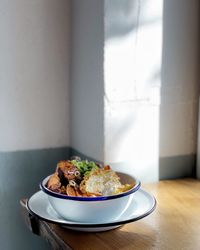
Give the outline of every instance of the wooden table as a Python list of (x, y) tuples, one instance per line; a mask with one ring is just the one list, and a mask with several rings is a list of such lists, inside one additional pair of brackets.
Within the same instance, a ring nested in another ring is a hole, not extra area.
[(66, 229), (54, 224), (43, 221), (29, 215), (25, 206), (25, 200), (21, 200), (22, 210), (23, 217), (30, 230), (47, 240), (53, 249), (98, 250), (109, 250), (114, 249), (131, 250), (135, 249), (140, 250), (144, 249), (167, 250), (200, 250), (200, 181), (193, 179), (181, 179), (179, 180), (170, 180), (162, 181), (153, 184), (143, 185), (143, 188), (155, 196), (157, 203), (157, 207), (153, 213), (139, 221), (133, 222), (117, 229), (105, 232), (97, 233), (86, 233), (73, 231)]

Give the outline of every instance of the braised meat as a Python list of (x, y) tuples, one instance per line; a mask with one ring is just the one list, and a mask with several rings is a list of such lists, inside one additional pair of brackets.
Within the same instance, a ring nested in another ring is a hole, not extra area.
[(53, 191), (55, 192), (59, 192), (60, 194), (61, 190), (61, 184), (60, 179), (57, 172), (55, 172), (49, 179), (47, 184), (47, 188), (48, 188)]
[(58, 175), (61, 181), (62, 185), (67, 185), (70, 180), (76, 180), (76, 181), (80, 180), (80, 173), (78, 169), (78, 168), (68, 161), (60, 161), (57, 165), (57, 169)]

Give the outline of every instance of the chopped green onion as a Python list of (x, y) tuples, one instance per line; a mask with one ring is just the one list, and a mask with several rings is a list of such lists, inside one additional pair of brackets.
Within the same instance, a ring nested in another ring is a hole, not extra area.
[(79, 161), (75, 160), (71, 160), (71, 163), (78, 168), (78, 169), (82, 175), (89, 174), (91, 170), (96, 169), (98, 169), (98, 166), (94, 163), (96, 162), (85, 160)]

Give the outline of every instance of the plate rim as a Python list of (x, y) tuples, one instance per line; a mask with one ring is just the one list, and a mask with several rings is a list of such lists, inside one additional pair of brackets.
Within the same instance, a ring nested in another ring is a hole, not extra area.
[[(137, 217), (128, 219), (126, 220), (110, 222), (97, 223), (93, 223), (89, 224), (90, 223), (76, 222), (71, 221), (62, 222), (54, 220), (48, 219), (36, 213), (31, 209), (29, 204), (31, 198), (34, 194), (42, 192), (42, 190), (40, 190), (34, 193), (27, 201), (26, 206), (29, 213), (37, 218), (47, 222), (63, 226), (75, 227), (90, 228), (109, 227), (127, 224), (133, 222), (137, 221), (144, 218), (149, 215), (155, 210), (157, 203), (157, 202), (154, 196), (148, 192), (140, 188), (137, 192), (141, 191), (146, 194), (150, 196), (152, 199), (153, 204), (151, 208), (146, 212)], [(65, 219), (63, 218), (59, 220), (65, 221)]]

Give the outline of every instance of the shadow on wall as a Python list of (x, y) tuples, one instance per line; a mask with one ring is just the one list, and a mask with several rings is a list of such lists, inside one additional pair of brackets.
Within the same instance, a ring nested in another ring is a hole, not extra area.
[[(106, 29), (106, 35), (107, 39), (111, 38), (111, 39), (126, 35), (136, 29), (138, 29), (138, 25), (139, 23), (140, 27), (147, 24), (150, 25), (158, 21), (157, 18), (151, 17), (147, 17), (146, 21), (144, 16), (143, 20), (139, 20), (140, 16), (140, 12), (141, 4), (145, 6), (148, 2), (148, 0), (140, 1), (126, 0), (120, 1), (122, 0), (115, 0), (114, 7), (113, 9), (113, 1), (111, 0), (106, 0), (105, 3), (105, 9), (109, 9), (109, 15), (111, 22), (107, 23), (105, 23)], [(118, 17), (116, 20), (116, 16)]]
[(197, 131), (198, 109), (198, 98), (199, 94), (198, 79), (199, 66), (198, 53), (199, 30), (198, 26), (199, 20), (199, 0), (193, 0), (189, 2), (185, 0), (181, 2), (181, 9), (179, 0), (164, 0), (163, 23), (163, 45), (162, 60), (161, 85), (160, 121), (159, 144), (160, 150), (160, 160), (159, 165), (160, 169), (160, 179), (171, 178), (176, 178), (192, 176), (194, 177), (196, 172), (196, 153)]

